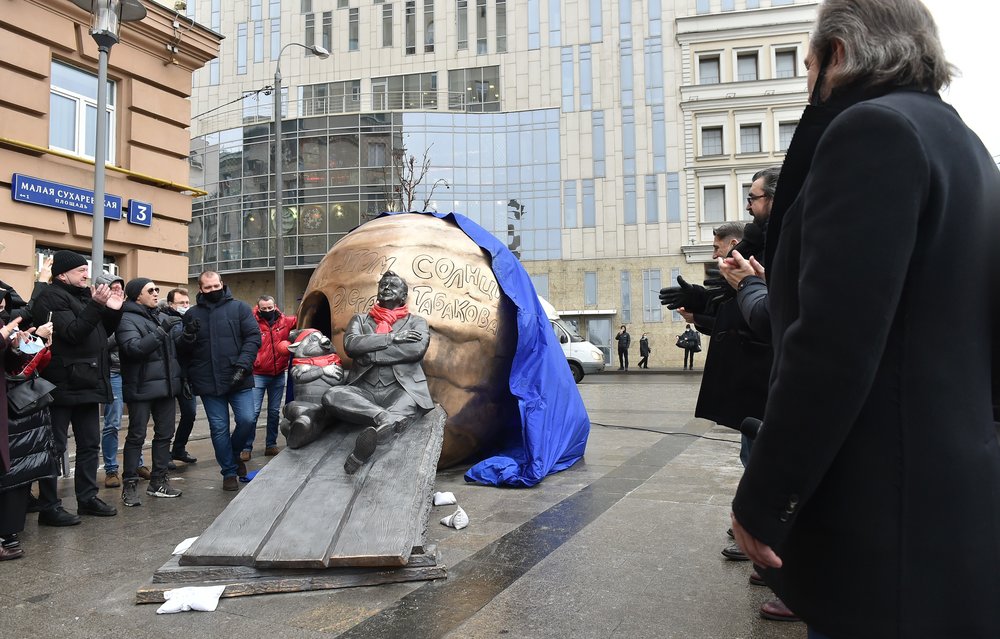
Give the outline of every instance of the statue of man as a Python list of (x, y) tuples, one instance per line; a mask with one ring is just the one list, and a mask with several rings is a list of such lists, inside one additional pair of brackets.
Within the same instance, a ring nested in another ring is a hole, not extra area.
[(352, 475), (372, 456), (378, 444), (388, 440), (433, 407), (421, 361), (428, 348), (430, 336), (427, 322), (422, 317), (410, 314), (406, 303), (408, 287), (405, 281), (392, 271), (388, 271), (379, 279), (376, 302), (368, 314), (355, 314), (348, 324), (344, 338), (344, 350), (354, 360), (346, 384), (332, 388), (323, 395), (323, 403), (339, 420), (368, 425), (358, 436), (353, 451), (344, 464), (345, 471)]

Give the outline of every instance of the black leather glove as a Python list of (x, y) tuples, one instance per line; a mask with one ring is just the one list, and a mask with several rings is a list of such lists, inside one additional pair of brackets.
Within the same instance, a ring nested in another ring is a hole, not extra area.
[(200, 322), (197, 318), (193, 318), (184, 324), (184, 333), (191, 335), (195, 335), (199, 332), (200, 328)]
[(246, 378), (248, 374), (247, 370), (243, 368), (235, 368), (230, 381), (230, 388), (236, 387), (243, 382)]
[(169, 334), (162, 326), (156, 326), (155, 332), (160, 339), (163, 340), (167, 338)]
[(662, 288), (659, 294), (661, 305), (665, 305), (668, 309), (673, 310), (683, 307), (688, 311), (695, 313), (700, 313), (705, 309), (709, 296), (704, 287), (687, 283), (682, 276), (677, 276), (678, 286)]

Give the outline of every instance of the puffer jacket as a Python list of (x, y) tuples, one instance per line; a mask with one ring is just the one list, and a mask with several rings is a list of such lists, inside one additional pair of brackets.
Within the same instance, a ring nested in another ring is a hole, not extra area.
[(125, 402), (150, 400), (176, 396), (181, 392), (182, 381), (181, 368), (177, 356), (177, 342), (186, 339), (179, 324), (175, 323), (168, 334), (162, 327), (163, 320), (155, 309), (149, 309), (128, 299), (123, 306), (123, 316), (116, 333), (120, 352), (123, 393)]
[(10, 469), (0, 477), (0, 492), (30, 483), (43, 478), (58, 476), (58, 459), (54, 451), (54, 445), (49, 408), (45, 408), (23, 416), (8, 415), (8, 436), (10, 460)]
[(50, 312), (54, 327), (51, 362), (42, 375), (57, 387), (53, 394), (55, 405), (73, 405), (111, 402), (113, 397), (110, 385), (110, 361), (107, 344), (109, 335), (115, 331), (121, 318), (121, 311), (109, 309), (92, 300), (89, 288), (73, 287), (56, 280), (41, 291), (35, 300), (32, 315), (35, 325), (45, 324)]
[(257, 375), (277, 376), (287, 371), (290, 353), (288, 349), (290, 331), (294, 329), (297, 323), (297, 316), (289, 316), (279, 313), (273, 324), (269, 324), (259, 313), (259, 308), (254, 307), (253, 311), (254, 317), (259, 325), (262, 342), (253, 366), (253, 373)]
[(249, 305), (234, 298), (226, 285), (222, 300), (214, 304), (207, 301), (202, 293), (197, 294), (197, 304), (184, 313), (183, 322), (185, 327), (197, 320), (200, 326), (193, 342), (180, 342), (182, 352), (189, 354), (188, 380), (195, 395), (221, 396), (236, 391), (253, 388), (254, 379), (250, 373), (235, 388), (231, 384), (233, 374), (238, 367), (252, 373), (254, 361), (261, 344), (261, 333)]

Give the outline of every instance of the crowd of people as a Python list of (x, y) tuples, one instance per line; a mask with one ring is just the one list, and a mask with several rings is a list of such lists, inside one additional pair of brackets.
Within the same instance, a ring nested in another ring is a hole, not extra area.
[[(173, 288), (161, 302), (159, 286), (150, 278), (124, 279), (101, 273), (90, 286), (89, 264), (83, 255), (63, 249), (46, 259), (28, 301), (0, 281), (0, 351), (7, 379), (0, 392), (33, 399), (20, 413), (9, 400), (7, 414), (0, 413), (0, 561), (24, 557), (19, 537), (29, 512), (37, 512), (39, 525), (60, 527), (80, 524), (84, 516), (108, 517), (117, 515), (117, 508), (98, 497), (98, 467), (103, 456), (105, 488), (121, 488), (122, 506), (141, 506), (139, 480), (146, 480), (145, 495), (155, 498), (178, 498), (183, 493), (168, 480), (177, 463), (194, 464), (198, 460), (186, 450), (196, 415), (196, 397), (201, 397), (225, 491), (237, 491), (251, 457), (256, 426), (267, 395), (266, 457), (278, 454), (278, 426), (290, 353), (289, 340), (297, 318), (280, 313), (272, 296), (262, 295), (254, 308), (234, 297), (217, 272), (202, 272), (194, 306), (186, 288)], [(71, 427), (75, 445), (75, 514), (65, 508), (55, 489)], [(119, 467), (119, 433), (125, 406), (129, 418)], [(143, 452), (151, 420), (153, 425), (148, 465), (143, 461)], [(233, 408), (234, 428), (229, 423), (229, 408)]]
[[(742, 431), (745, 470), (733, 502), (730, 534), (737, 542), (722, 552), (729, 559), (752, 561), (751, 583), (770, 586), (780, 598), (762, 606), (762, 617), (806, 621), (809, 638), (988, 638), (1000, 636), (1000, 508), (1000, 272), (987, 262), (1000, 232), (1000, 172), (982, 143), (938, 93), (952, 77), (930, 13), (919, 0), (827, 0), (820, 5), (806, 60), (810, 98), (781, 166), (756, 174), (747, 201), (753, 221), (742, 229), (716, 228), (716, 256), (723, 280), (696, 287), (682, 281), (661, 291), (661, 300), (711, 336), (696, 414)], [(956, 317), (960, 330), (944, 341), (939, 335)]]

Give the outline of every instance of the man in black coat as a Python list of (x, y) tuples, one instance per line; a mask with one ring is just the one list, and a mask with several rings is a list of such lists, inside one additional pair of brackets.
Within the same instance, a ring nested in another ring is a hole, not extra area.
[(151, 452), (152, 462), (151, 478), (146, 493), (151, 496), (161, 498), (180, 497), (181, 491), (169, 485), (167, 473), (170, 456), (169, 448), (174, 429), (176, 411), (174, 397), (181, 392), (181, 372), (177, 357), (176, 345), (180, 340), (193, 341), (194, 333), (183, 331), (180, 323), (170, 323), (156, 311), (159, 289), (151, 279), (139, 277), (129, 281), (125, 287), (126, 300), (117, 333), (121, 364), (123, 395), (129, 410), (128, 434), (125, 441), (122, 502), (127, 506), (142, 505), (138, 495), (138, 471), (142, 446), (145, 441), (150, 416), (154, 423), (154, 435)]
[[(764, 422), (733, 504), (735, 537), (755, 562), (766, 567), (764, 579), (809, 625), (814, 636), (865, 638), (1000, 637), (1000, 452), (993, 412), (1000, 321), (995, 257), (1000, 203), (1000, 172), (981, 142), (937, 93), (951, 76), (927, 8), (915, 0), (828, 0), (821, 6), (806, 60), (813, 97), (788, 151), (779, 196), (791, 198), (778, 227), (777, 247), (767, 273), (775, 359)], [(960, 337), (942, 340), (943, 319), (929, 309), (939, 308), (945, 294), (950, 316), (963, 318)]]
[[(120, 319), (123, 296), (103, 284), (93, 289), (87, 287), (89, 268), (84, 257), (71, 251), (57, 251), (53, 256), (52, 283), (41, 291), (35, 300), (32, 315), (36, 324), (53, 323), (52, 359), (42, 375), (56, 385), (51, 413), (57, 456), (66, 450), (69, 427), (72, 423), (76, 449), (75, 490), (79, 515), (114, 516), (118, 511), (98, 498), (97, 474), (100, 445), (99, 406), (112, 400), (107, 336), (116, 329)], [(39, 524), (61, 526), (79, 524), (80, 519), (64, 510), (57, 494), (55, 478), (39, 481)]]
[[(181, 366), (182, 386), (182, 392), (177, 397), (179, 416), (171, 449), (171, 459), (189, 464), (197, 463), (197, 459), (187, 451), (187, 447), (196, 417), (196, 399), (191, 390), (187, 380), (188, 357), (178, 353), (178, 360)], [(188, 290), (184, 288), (173, 288), (167, 294), (165, 306), (161, 305), (161, 312), (170, 324), (176, 323), (181, 325), (183, 316), (190, 307), (190, 300)]]
[[(201, 398), (209, 424), (214, 451), (223, 477), (223, 490), (238, 491), (238, 476), (246, 476), (246, 464), (237, 460), (255, 426), (254, 415), (252, 366), (261, 344), (260, 330), (248, 304), (234, 298), (218, 273), (206, 270), (199, 277), (199, 292), (196, 306), (190, 308), (183, 317), (184, 330), (195, 335), (194, 342), (182, 342), (179, 346), (189, 354), (188, 377), (193, 393)], [(230, 432), (229, 407), (233, 410), (235, 428)]]

